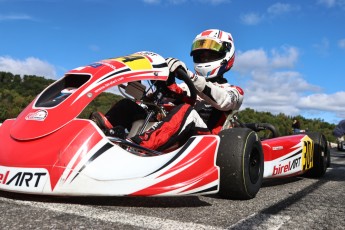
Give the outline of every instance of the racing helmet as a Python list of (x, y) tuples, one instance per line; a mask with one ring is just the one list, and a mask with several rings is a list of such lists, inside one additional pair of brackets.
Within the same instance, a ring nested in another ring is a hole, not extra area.
[(193, 41), (190, 55), (193, 57), (194, 69), (199, 76), (202, 76), (208, 79), (214, 78), (218, 76), (222, 76), (226, 72), (231, 69), (233, 65), (235, 56), (235, 49), (232, 36), (230, 33), (226, 32), (216, 29), (210, 29), (204, 31), (197, 35)]

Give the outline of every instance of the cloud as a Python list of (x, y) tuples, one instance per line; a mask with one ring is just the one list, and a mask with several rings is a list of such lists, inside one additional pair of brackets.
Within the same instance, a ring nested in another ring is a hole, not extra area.
[[(164, 0), (166, 1), (160, 0), (141, 0), (145, 3), (150, 4), (156, 4), (165, 3), (169, 4), (176, 5), (182, 4), (188, 2), (188, 0)], [(193, 0), (193, 2), (201, 3), (205, 4), (218, 5), (223, 3), (227, 3), (232, 2), (229, 0)]]
[(344, 113), (345, 103), (345, 91), (343, 92), (337, 92), (333, 94), (315, 94), (309, 95), (304, 97), (299, 100), (298, 106), (302, 108), (316, 110), (325, 111), (323, 110)]
[(299, 52), (296, 47), (288, 46), (283, 46), (279, 49), (272, 49), (269, 53), (261, 49), (248, 50), (248, 51), (242, 53), (239, 50), (239, 54), (236, 58), (235, 66), (234, 68), (238, 71), (242, 73), (250, 72), (254, 71), (263, 70), (268, 71), (273, 69), (284, 68), (293, 68), (297, 61), (299, 56)]
[(341, 49), (345, 49), (345, 39), (342, 39), (338, 41), (338, 45)]
[(37, 58), (31, 57), (29, 57), (24, 60), (17, 60), (10, 57), (8, 57), (0, 56), (0, 71), (6, 72), (10, 72), (14, 74), (25, 75), (32, 75), (43, 76), (49, 78), (56, 79), (57, 77), (56, 70), (54, 66), (45, 61), (43, 61)]
[(246, 25), (256, 25), (267, 19), (271, 19), (281, 15), (300, 10), (300, 7), (296, 5), (287, 4), (279, 3), (275, 3), (267, 8), (266, 12), (262, 14), (256, 13), (251, 12), (246, 14), (242, 14), (239, 19)]
[(297, 49), (298, 48), (292, 47), (284, 46), (282, 47), (283, 53), (280, 53), (279, 50), (274, 49), (271, 51), (272, 55), (272, 67), (275, 68), (293, 68), (296, 63), (298, 59), (299, 53)]
[(25, 14), (7, 14), (9, 15), (0, 14), (0, 22), (3, 21), (20, 20), (33, 20), (35, 19), (30, 16)]
[(168, 3), (175, 5), (177, 5), (185, 3), (187, 0), (168, 0)]
[(229, 3), (232, 1), (230, 0), (194, 0), (197, 2), (206, 3), (204, 4), (218, 5), (224, 3)]
[(345, 9), (345, 0), (318, 0), (317, 4), (325, 6), (326, 8), (330, 8), (339, 7), (342, 9)]
[(298, 101), (297, 107), (306, 111), (311, 112), (318, 114), (322, 114), (326, 112), (327, 112), (331, 113), (336, 115), (334, 116), (340, 119), (344, 119), (345, 115), (345, 91), (341, 91), (343, 92), (337, 92), (333, 94), (314, 94), (303, 97)]
[(313, 48), (315, 48), (318, 53), (323, 56), (327, 56), (329, 53), (330, 42), (329, 41), (327, 38), (323, 38), (320, 43), (314, 44), (313, 43)]
[(96, 45), (89, 45), (89, 47), (88, 47), (91, 51), (96, 52), (100, 51), (100, 47)]
[(263, 16), (260, 15), (256, 13), (249, 13), (247, 14), (243, 14), (240, 16), (240, 20), (246, 25), (256, 25), (260, 23), (263, 19)]
[(242, 108), (251, 108), (258, 111), (267, 111), (276, 114), (283, 113), (287, 115), (294, 116), (304, 114), (311, 114), (315, 117), (321, 116), (321, 114), (328, 113), (334, 114), (336, 117), (341, 118), (345, 117), (345, 90), (331, 94), (322, 93), (322, 88), (307, 82), (302, 74), (294, 69), (298, 61), (299, 53), (297, 48), (289, 46), (285, 46), (267, 51), (260, 49), (249, 50), (244, 52), (238, 51), (233, 69), (238, 79), (242, 80), (242, 84), (245, 94), (244, 102)]
[(298, 11), (300, 8), (299, 6), (288, 4), (278, 3), (276, 3), (267, 8), (267, 12), (272, 15), (279, 15), (292, 12), (294, 11)]
[(318, 3), (319, 4), (323, 5), (329, 8), (333, 7), (334, 6), (335, 6), (337, 1), (335, 0), (319, 0)]
[(143, 0), (144, 3), (151, 4), (158, 4), (162, 1), (158, 0)]

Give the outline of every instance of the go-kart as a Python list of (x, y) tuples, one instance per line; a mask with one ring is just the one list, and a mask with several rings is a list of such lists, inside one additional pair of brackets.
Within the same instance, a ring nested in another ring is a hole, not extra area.
[[(225, 122), (222, 131), (217, 135), (205, 135), (193, 136), (180, 146), (169, 151), (160, 152), (142, 147), (122, 138), (107, 136), (93, 120), (77, 118), (83, 109), (100, 94), (112, 87), (117, 86), (124, 96), (132, 99), (148, 110), (148, 115), (134, 130), (127, 130), (126, 135), (145, 131), (156, 114), (165, 115), (172, 103), (165, 103), (164, 87), (158, 87), (169, 79), (169, 70), (165, 59), (159, 55), (151, 52), (139, 52), (131, 55), (103, 60), (71, 70), (39, 94), (16, 118), (6, 120), (0, 127), (0, 190), (29, 194), (65, 196), (167, 196), (213, 194), (218, 193), (222, 198), (237, 199), (250, 199), (256, 196), (264, 178), (276, 178), (303, 175), (318, 177), (324, 176), (327, 166), (328, 145), (324, 135), (317, 133), (300, 134), (280, 137), (272, 125), (255, 123), (250, 124), (240, 123), (236, 111), (232, 111)], [(195, 102), (197, 94), (193, 84), (183, 71), (177, 70), (176, 74), (180, 80), (185, 82), (189, 89), (191, 103)], [(264, 130), (273, 132), (271, 138), (261, 138), (258, 133)], [(143, 100), (149, 93), (151, 100)]]

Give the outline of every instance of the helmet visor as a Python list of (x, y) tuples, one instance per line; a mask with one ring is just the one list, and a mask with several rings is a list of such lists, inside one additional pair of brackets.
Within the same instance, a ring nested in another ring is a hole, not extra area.
[(218, 52), (211, 50), (207, 50), (201, 49), (203, 50), (197, 50), (192, 53), (193, 58), (193, 62), (196, 63), (206, 63), (216, 61), (221, 59), (225, 57), (226, 53), (224, 52)]
[(219, 52), (223, 52), (225, 51), (224, 46), (220, 43), (216, 42), (215, 40), (209, 39), (202, 39), (195, 41), (192, 45), (191, 53), (192, 52), (196, 50), (203, 49), (211, 50)]

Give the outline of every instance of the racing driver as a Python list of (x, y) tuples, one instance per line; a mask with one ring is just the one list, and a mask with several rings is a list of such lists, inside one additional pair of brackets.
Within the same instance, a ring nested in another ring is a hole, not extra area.
[[(182, 145), (191, 135), (210, 134), (218, 134), (222, 127), (228, 113), (234, 110), (238, 110), (242, 103), (244, 94), (241, 88), (229, 84), (223, 75), (232, 68), (235, 57), (235, 48), (232, 36), (230, 33), (216, 29), (210, 29), (202, 32), (196, 36), (193, 42), (190, 54), (193, 58), (195, 73), (189, 71), (183, 62), (174, 58), (166, 58), (170, 73), (174, 75), (176, 68), (181, 68), (188, 74), (197, 90), (197, 100), (194, 107), (187, 103), (180, 104), (170, 111), (168, 115), (151, 128), (139, 135), (135, 135), (128, 140), (147, 148), (159, 151), (166, 151), (174, 147)], [(124, 124), (125, 120), (133, 122), (137, 119), (143, 119), (142, 114), (146, 114), (141, 107), (128, 99), (123, 99), (113, 106), (107, 113), (105, 117), (99, 112), (94, 112), (91, 117), (103, 130), (109, 129), (119, 133), (117, 127), (122, 126), (128, 128), (129, 124)], [(179, 85), (173, 83), (168, 86), (168, 88), (178, 94), (185, 94), (188, 89), (184, 83)]]

